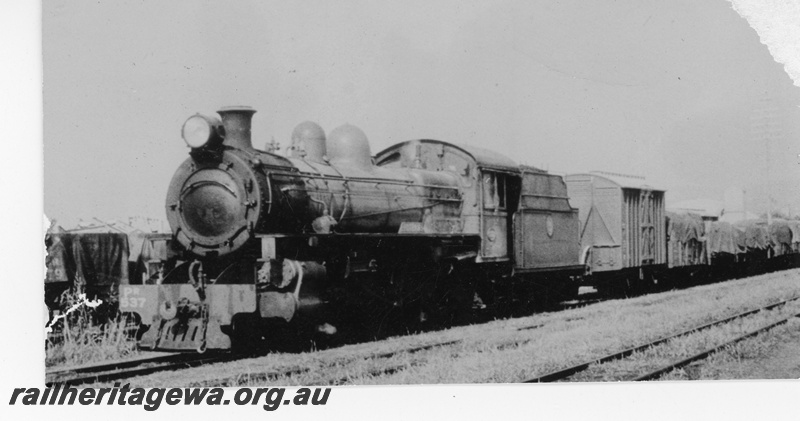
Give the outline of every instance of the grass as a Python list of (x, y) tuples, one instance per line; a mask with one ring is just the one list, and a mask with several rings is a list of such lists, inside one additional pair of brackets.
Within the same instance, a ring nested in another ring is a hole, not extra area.
[[(800, 269), (781, 272), (629, 299), (611, 300), (585, 307), (558, 312), (537, 314), (527, 317), (503, 320), (414, 335), (390, 338), (377, 342), (349, 345), (317, 352), (272, 354), (259, 358), (207, 366), (175, 373), (160, 373), (132, 380), (132, 384), (151, 387), (164, 386), (200, 385), (239, 375), (243, 385), (315, 385), (335, 383), (344, 378), (351, 384), (513, 383), (596, 358), (727, 316), (792, 297), (800, 294)], [(388, 358), (372, 358), (374, 354), (433, 343), (453, 340), (462, 340), (455, 344), (412, 353), (399, 353)], [(684, 355), (699, 346), (710, 345), (710, 339), (701, 342), (694, 344), (674, 343), (675, 355)], [(299, 367), (309, 370), (290, 376), (259, 376), (250, 374), (280, 371)], [(517, 330), (534, 325), (542, 325), (535, 329)]]
[(80, 365), (120, 359), (137, 354), (135, 339), (132, 338), (124, 320), (117, 318), (100, 322), (105, 318), (102, 309), (85, 305), (80, 293), (73, 289), (65, 293), (62, 302), (65, 308), (70, 309), (64, 317), (53, 323), (52, 329), (48, 332), (46, 346), (45, 366), (49, 368)]
[[(800, 305), (796, 302), (767, 312), (763, 312), (720, 326), (713, 327), (705, 330), (671, 340), (664, 344), (633, 355), (629, 358), (591, 367), (573, 378), (572, 381), (620, 381), (629, 380), (667, 365), (684, 359), (738, 337), (745, 333), (756, 330), (773, 322), (800, 312)], [(765, 355), (762, 341), (763, 333), (756, 340), (750, 341), (747, 348), (738, 345), (728, 346), (730, 352), (747, 349), (750, 359), (759, 358)], [(688, 371), (684, 369), (683, 377), (677, 377), (671, 376), (664, 379), (693, 379), (698, 375), (692, 371), (703, 363), (697, 362)]]
[(664, 380), (704, 380), (765, 378), (776, 379), (797, 378), (797, 373), (800, 369), (800, 357), (798, 357), (797, 347), (800, 342), (800, 320), (794, 318), (784, 325), (776, 327), (768, 332), (727, 347), (719, 352), (712, 355), (706, 360), (693, 366), (672, 372), (663, 377)]

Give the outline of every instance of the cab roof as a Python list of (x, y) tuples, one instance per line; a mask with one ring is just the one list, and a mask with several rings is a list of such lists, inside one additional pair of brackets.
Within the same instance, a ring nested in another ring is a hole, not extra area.
[(517, 173), (520, 173), (520, 166), (514, 161), (506, 156), (499, 153), (478, 147), (467, 145), (458, 144), (432, 139), (418, 139), (401, 142), (387, 148), (375, 155), (377, 160), (380, 161), (381, 157), (391, 154), (394, 150), (399, 150), (412, 143), (438, 144), (461, 151), (472, 158), (477, 163), (478, 167)]

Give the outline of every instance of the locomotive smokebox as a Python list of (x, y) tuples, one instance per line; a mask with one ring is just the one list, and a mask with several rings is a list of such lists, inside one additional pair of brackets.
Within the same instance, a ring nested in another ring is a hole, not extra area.
[(216, 112), (220, 115), (225, 131), (225, 138), (223, 144), (240, 149), (252, 149), (251, 130), (252, 116), (257, 111), (250, 107), (244, 106), (227, 106)]

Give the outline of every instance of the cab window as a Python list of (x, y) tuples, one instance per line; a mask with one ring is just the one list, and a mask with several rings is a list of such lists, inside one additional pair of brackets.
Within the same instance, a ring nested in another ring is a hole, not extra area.
[(490, 172), (484, 172), (482, 177), (483, 183), (483, 199), (484, 209), (498, 210), (502, 210), (506, 209), (506, 178), (504, 175)]

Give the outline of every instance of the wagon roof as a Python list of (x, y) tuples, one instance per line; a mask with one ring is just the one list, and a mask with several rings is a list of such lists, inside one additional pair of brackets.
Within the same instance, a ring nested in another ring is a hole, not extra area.
[(571, 174), (566, 177), (568, 179), (575, 177), (585, 176), (602, 178), (611, 182), (612, 183), (617, 185), (621, 188), (657, 191), (666, 191), (663, 189), (654, 187), (646, 183), (645, 178), (644, 177), (607, 172), (597, 171), (592, 171), (588, 173), (581, 173)]
[(520, 166), (514, 161), (506, 156), (496, 152), (470, 145), (456, 144), (449, 142), (431, 139), (418, 139), (398, 143), (376, 154), (376, 158), (392, 150), (399, 149), (408, 144), (416, 142), (427, 143), (436, 143), (445, 145), (462, 151), (473, 158), (480, 167), (516, 172), (520, 172)]

